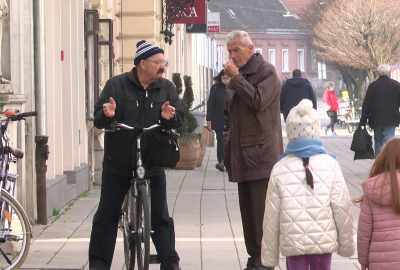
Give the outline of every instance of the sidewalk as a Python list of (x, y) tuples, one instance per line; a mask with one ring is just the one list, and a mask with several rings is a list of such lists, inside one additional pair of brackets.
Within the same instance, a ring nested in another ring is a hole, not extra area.
[[(180, 264), (183, 270), (240, 270), (245, 269), (248, 255), (245, 248), (238, 202), (237, 185), (228, 181), (227, 174), (214, 169), (217, 162), (215, 148), (207, 148), (207, 152), (202, 166), (190, 171), (169, 170), (167, 174), (168, 190), (168, 199), (170, 214), (174, 219), (176, 235), (176, 247), (181, 259)], [(88, 260), (87, 255), (92, 219), (97, 208), (100, 194), (100, 188), (96, 187), (59, 211), (59, 215), (50, 219), (47, 226), (37, 225), (33, 226), (33, 238), (28, 256), (22, 269), (88, 269)], [(321, 138), (329, 153), (335, 155), (340, 165), (352, 197), (358, 197), (363, 193), (360, 184), (366, 177), (373, 160), (353, 161), (354, 153), (349, 150), (352, 137), (345, 129), (336, 125), (336, 131), (340, 136), (325, 136), (321, 130)], [(335, 254), (332, 260), (332, 269), (360, 269), (356, 255), (350, 258), (343, 258)], [(112, 269), (124, 269), (122, 235), (118, 236)], [(356, 234), (359, 212), (359, 206), (353, 205), (354, 221), (354, 231)], [(279, 266), (274, 269), (286, 269), (284, 256)], [(329, 118), (321, 117), (321, 126), (326, 125)], [(151, 265), (150, 270), (159, 269), (159, 265)]]

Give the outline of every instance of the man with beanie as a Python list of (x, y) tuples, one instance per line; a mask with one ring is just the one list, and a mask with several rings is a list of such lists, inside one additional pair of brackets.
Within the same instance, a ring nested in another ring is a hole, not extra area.
[[(109, 128), (111, 123), (117, 121), (133, 126), (147, 127), (159, 123), (170, 128), (176, 128), (183, 124), (184, 116), (175, 87), (168, 79), (161, 78), (164, 71), (164, 50), (143, 40), (137, 43), (137, 49), (134, 61), (135, 67), (129, 72), (114, 77), (108, 80), (95, 106), (94, 119), (94, 126), (100, 129)], [(105, 133), (101, 196), (97, 212), (94, 216), (89, 247), (89, 269), (98, 270), (109, 270), (111, 266), (116, 240), (121, 207), (125, 196), (130, 187), (133, 168), (132, 163), (134, 146), (136, 142), (135, 132), (124, 130), (111, 133)], [(156, 249), (161, 270), (179, 270), (179, 257), (175, 249), (175, 236), (173, 219), (169, 216), (166, 195), (166, 178), (164, 168), (147, 163), (145, 177), (150, 179), (151, 199), (152, 240)]]
[(225, 66), (225, 72), (231, 79), (227, 89), (224, 110), (225, 121), (224, 132), (224, 161), (229, 177), (229, 182), (238, 182), (238, 192), (245, 244), (249, 256), (245, 270), (271, 270), (261, 263), (261, 256), (262, 223), (264, 214), (265, 201), (269, 178), (272, 168), (283, 152), (283, 147), (279, 100), (281, 85), (273, 65), (265, 61), (260, 53), (254, 53), (254, 47), (248, 34), (243, 31), (234, 30), (226, 37), (228, 50), (231, 58)]
[(316, 97), (312, 87), (310, 83), (307, 79), (301, 77), (301, 70), (295, 69), (292, 74), (294, 74), (292, 78), (287, 80), (286, 83), (282, 87), (280, 98), (280, 109), (283, 114), (285, 122), (288, 115), (291, 109), (297, 105), (301, 100), (305, 99), (309, 99), (312, 103), (314, 109), (317, 109)]

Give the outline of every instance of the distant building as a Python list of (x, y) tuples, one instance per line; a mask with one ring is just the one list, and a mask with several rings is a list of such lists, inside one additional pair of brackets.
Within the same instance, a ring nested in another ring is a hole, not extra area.
[(299, 21), (300, 19), (294, 12), (307, 5), (312, 0), (292, 0), (251, 1), (245, 2), (238, 0), (214, 0), (208, 3), (208, 8), (210, 12), (220, 12), (221, 24), (221, 32), (215, 36), (217, 42), (218, 62), (218, 70), (230, 59), (227, 51), (225, 38), (228, 33), (233, 30), (243, 30), (249, 33), (254, 44), (255, 52), (262, 54), (264, 58), (275, 66), (278, 76), (281, 81), (286, 77), (292, 78), (292, 70), (299, 69), (302, 71), (302, 77), (306, 78), (314, 84), (317, 94), (321, 95), (325, 88), (328, 81), (334, 81), (339, 87), (339, 91), (341, 84), (340, 77), (338, 72), (329, 70), (323, 62), (319, 62), (317, 56), (310, 43), (311, 33), (301, 28)]

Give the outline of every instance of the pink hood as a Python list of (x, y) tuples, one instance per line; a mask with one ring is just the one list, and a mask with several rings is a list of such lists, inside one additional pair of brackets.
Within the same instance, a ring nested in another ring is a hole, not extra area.
[[(362, 183), (362, 187), (364, 191), (365, 196), (367, 196), (370, 201), (380, 204), (382, 207), (391, 206), (391, 195), (390, 178), (390, 174), (380, 174), (367, 180)], [(397, 170), (397, 180), (400, 188), (400, 172)]]

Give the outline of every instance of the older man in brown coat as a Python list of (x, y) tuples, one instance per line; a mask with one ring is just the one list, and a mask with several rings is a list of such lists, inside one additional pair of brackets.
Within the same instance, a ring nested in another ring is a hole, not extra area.
[(283, 147), (280, 114), (280, 93), (281, 85), (276, 73), (274, 66), (264, 60), (259, 53), (254, 54), (254, 47), (247, 32), (234, 30), (227, 35), (227, 46), (231, 58), (225, 66), (225, 72), (231, 79), (228, 88), (225, 102), (224, 113), (226, 123), (224, 129), (224, 161), (229, 177), (229, 181), (238, 183), (239, 202), (246, 248), (249, 255), (246, 270), (257, 270), (270, 269), (263, 266), (261, 262), (261, 254), (262, 226), (264, 214), (265, 201), (269, 178), (272, 168), (279, 159), (283, 151)]

